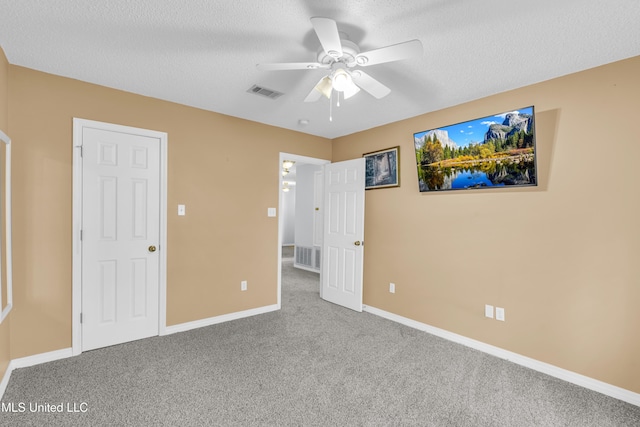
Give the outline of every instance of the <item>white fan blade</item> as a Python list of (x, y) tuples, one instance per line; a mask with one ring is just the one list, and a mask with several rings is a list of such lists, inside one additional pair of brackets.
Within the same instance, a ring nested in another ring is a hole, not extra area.
[(269, 63), (257, 64), (256, 66), (259, 70), (264, 71), (296, 70), (319, 69), (329, 69), (330, 65), (313, 62), (309, 63), (305, 62), (303, 63)]
[(307, 96), (303, 102), (314, 102), (318, 100), (323, 95), (329, 99), (332, 89), (332, 84), (331, 80), (327, 75), (320, 80)]
[(343, 54), (340, 38), (336, 22), (330, 18), (316, 17), (311, 17), (311, 22), (324, 51), (328, 55), (334, 58), (340, 58)]
[(414, 57), (421, 56), (423, 51), (422, 43), (418, 39), (397, 44), (360, 53), (356, 57), (356, 65), (362, 66), (364, 67), (384, 63), (406, 59)]
[(314, 87), (304, 100), (305, 103), (311, 102), (315, 102), (319, 100), (322, 95), (319, 91), (314, 88), (316, 87)]
[(343, 91), (343, 95), (345, 100), (350, 98), (355, 95), (360, 91), (360, 88), (354, 83), (350, 85)]
[(369, 93), (376, 98), (380, 99), (388, 95), (391, 91), (390, 89), (369, 75), (365, 73), (360, 70), (355, 70), (357, 71), (352, 72), (352, 78), (354, 83), (362, 89)]

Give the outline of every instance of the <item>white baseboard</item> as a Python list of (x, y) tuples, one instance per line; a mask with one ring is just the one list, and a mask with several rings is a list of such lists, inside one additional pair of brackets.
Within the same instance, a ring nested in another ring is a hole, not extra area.
[(63, 349), (21, 358), (11, 360), (11, 364), (13, 369), (22, 368), (32, 366), (57, 360), (68, 358), (73, 355), (71, 347), (66, 349)]
[(160, 335), (167, 335), (175, 333), (188, 331), (194, 329), (213, 325), (239, 319), (253, 316), (279, 310), (280, 306), (277, 304), (266, 306), (248, 310), (228, 314), (175, 325), (169, 326), (166, 327), (164, 333)]
[(407, 318), (369, 306), (363, 306), (364, 311), (445, 339), (483, 352), (551, 376), (600, 393), (626, 402), (640, 407), (640, 394), (555, 366), (497, 347)]
[(13, 369), (11, 363), (11, 361), (8, 365), (1, 382), (0, 383), (0, 400), (2, 400), (5, 391), (7, 386)]
[(295, 268), (319, 274), (320, 272), (320, 270), (309, 267), (301, 264), (296, 264), (294, 261), (294, 268)]
[(2, 399), (10, 378), (12, 371), (19, 368), (23, 368), (49, 362), (67, 358), (73, 356), (71, 347), (66, 349), (63, 349), (16, 359), (11, 360), (0, 383), (0, 399)]

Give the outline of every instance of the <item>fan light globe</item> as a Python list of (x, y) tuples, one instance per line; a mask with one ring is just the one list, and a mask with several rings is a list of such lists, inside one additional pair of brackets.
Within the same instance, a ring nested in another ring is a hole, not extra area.
[(330, 77), (329, 76), (325, 76), (316, 86), (314, 89), (321, 93), (323, 95), (328, 99), (330, 98), (332, 90), (332, 81)]
[(352, 80), (350, 75), (343, 69), (339, 69), (335, 71), (332, 79), (333, 85), (333, 89), (339, 92), (342, 92), (350, 86), (352, 85)]

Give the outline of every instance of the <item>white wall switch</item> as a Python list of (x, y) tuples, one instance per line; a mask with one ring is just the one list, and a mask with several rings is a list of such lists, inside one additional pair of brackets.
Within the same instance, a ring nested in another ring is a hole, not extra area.
[(241, 291), (246, 291), (247, 289), (247, 281), (241, 281)]
[(185, 205), (181, 204), (179, 204), (178, 207), (178, 215), (181, 216), (185, 216), (186, 212), (186, 210)]
[(496, 307), (496, 320), (503, 321), (505, 321), (505, 309), (500, 307)]
[(395, 283), (389, 283), (389, 292), (391, 293), (395, 293)]
[(489, 318), (493, 318), (494, 316), (494, 307), (491, 305), (485, 305), (485, 317)]
[(276, 208), (268, 208), (268, 217), (276, 217)]

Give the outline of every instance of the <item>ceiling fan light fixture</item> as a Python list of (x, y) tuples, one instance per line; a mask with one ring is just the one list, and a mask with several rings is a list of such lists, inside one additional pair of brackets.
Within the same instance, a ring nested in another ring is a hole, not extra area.
[[(331, 121), (331, 107), (334, 103), (332, 99), (336, 98), (335, 105), (340, 107), (340, 99), (347, 99), (358, 93), (361, 89), (377, 99), (387, 96), (391, 91), (388, 87), (364, 72), (352, 68), (358, 66), (363, 67), (403, 60), (422, 55), (423, 51), (422, 43), (416, 39), (362, 52), (357, 44), (348, 39), (347, 35), (339, 31), (336, 22), (332, 19), (318, 16), (310, 18), (316, 36), (321, 44), (317, 52), (316, 62), (306, 62), (259, 64), (258, 69), (265, 71), (318, 69), (331, 70), (328, 75), (323, 76), (304, 99), (304, 103), (317, 102), (323, 94), (329, 101)], [(299, 126), (306, 126), (303, 122), (299, 120)], [(337, 93), (333, 94), (334, 89)]]

